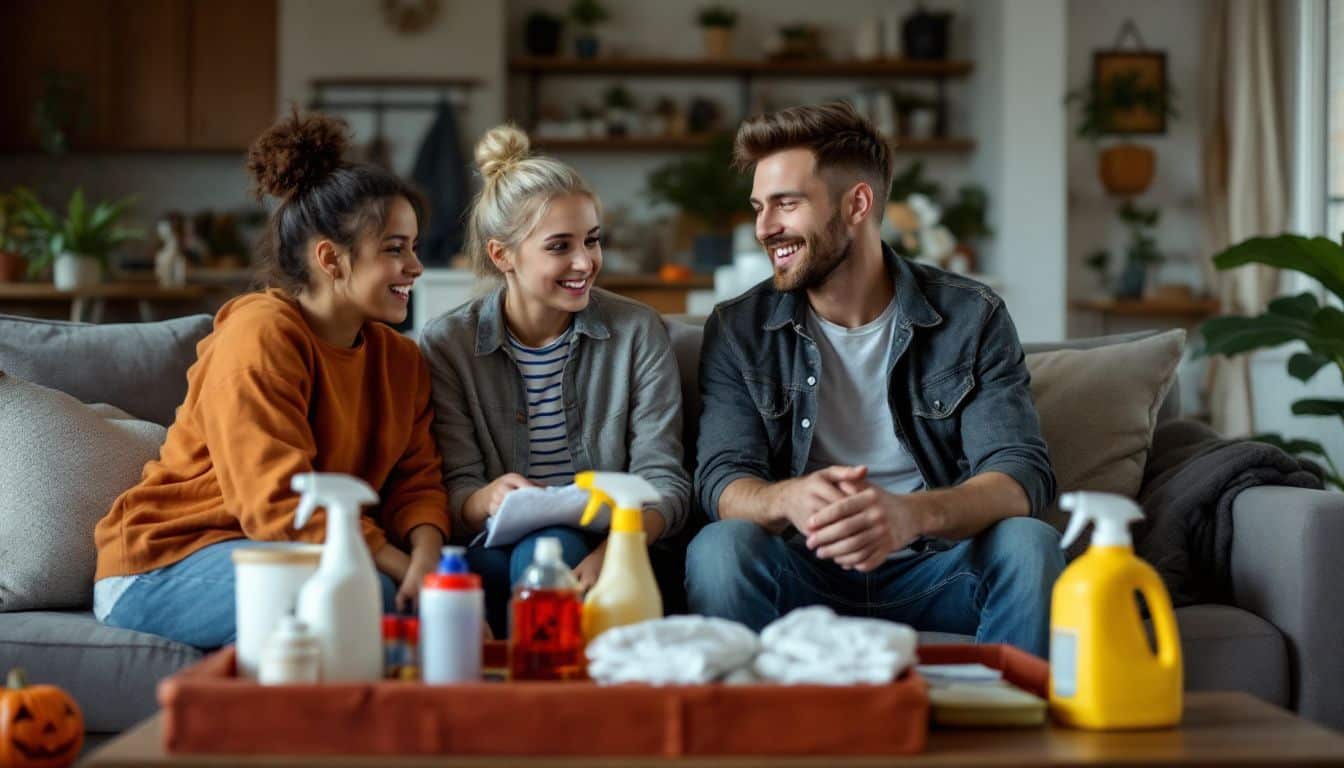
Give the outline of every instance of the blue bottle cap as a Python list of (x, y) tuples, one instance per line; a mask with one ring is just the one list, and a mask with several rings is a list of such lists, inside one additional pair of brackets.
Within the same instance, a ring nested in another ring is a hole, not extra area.
[(442, 555), (438, 568), (438, 574), (464, 574), (469, 572), (466, 556), (466, 548), (458, 546), (444, 546), (441, 550)]

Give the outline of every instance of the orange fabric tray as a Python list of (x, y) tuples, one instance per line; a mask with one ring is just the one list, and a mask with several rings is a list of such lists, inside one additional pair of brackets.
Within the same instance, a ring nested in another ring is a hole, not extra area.
[[(885, 686), (599, 686), (588, 681), (495, 683), (437, 686), (399, 682), (265, 687), (235, 677), (235, 651), (229, 646), (162, 682), (157, 693), (165, 715), (164, 744), (168, 752), (235, 754), (418, 754), (626, 756), (633, 755), (873, 755), (918, 753), (925, 747), (930, 709), (925, 680), (912, 672)], [(1011, 680), (1020, 668), (1033, 681), (1045, 663), (1011, 649), (994, 651), (998, 646), (928, 646), (920, 649), (921, 661), (960, 661), (977, 661), (1002, 668)], [(507, 651), (502, 643), (490, 643), (485, 650), (486, 666), (502, 666)]]

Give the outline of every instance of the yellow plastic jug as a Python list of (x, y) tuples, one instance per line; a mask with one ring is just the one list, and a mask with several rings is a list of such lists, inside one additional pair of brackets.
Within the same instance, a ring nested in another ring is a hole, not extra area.
[[(1169, 595), (1155, 570), (1133, 553), (1128, 524), (1143, 517), (1135, 502), (1114, 494), (1079, 492), (1061, 496), (1060, 507), (1073, 513), (1061, 545), (1067, 547), (1090, 521), (1096, 524), (1090, 548), (1063, 571), (1052, 591), (1049, 703), (1054, 720), (1068, 726), (1096, 730), (1157, 728), (1178, 725), (1182, 712), (1183, 669), (1178, 630)], [(1157, 648), (1151, 647), (1135, 595), (1142, 594), (1153, 624)]]
[(648, 554), (642, 511), (645, 505), (659, 503), (661, 496), (646, 480), (627, 473), (585, 471), (578, 474), (575, 480), (577, 486), (590, 490), (590, 498), (582, 519), (583, 524), (590, 522), (604, 503), (611, 507), (610, 533), (600, 575), (584, 600), (581, 625), (585, 641), (589, 642), (608, 629), (663, 617), (663, 604)]

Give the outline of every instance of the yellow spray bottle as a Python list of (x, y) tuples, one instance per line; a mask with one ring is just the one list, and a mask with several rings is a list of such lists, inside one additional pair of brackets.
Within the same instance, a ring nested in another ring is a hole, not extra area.
[(585, 641), (590, 641), (607, 629), (663, 617), (662, 600), (649, 559), (643, 523), (643, 507), (660, 502), (660, 494), (646, 481), (634, 475), (624, 473), (587, 471), (577, 474), (575, 483), (591, 492), (581, 523), (588, 525), (604, 503), (611, 507), (610, 533), (600, 575), (584, 601), (581, 626)]
[[(1090, 548), (1063, 571), (1052, 591), (1049, 704), (1055, 720), (1067, 726), (1097, 730), (1156, 728), (1179, 724), (1182, 712), (1183, 667), (1178, 631), (1169, 596), (1156, 571), (1134, 553), (1127, 525), (1143, 517), (1135, 502), (1115, 494), (1081, 492), (1062, 495), (1059, 506), (1073, 513), (1061, 545), (1067, 547), (1090, 521), (1096, 523)], [(1155, 628), (1156, 650), (1150, 646), (1135, 594), (1142, 594)]]

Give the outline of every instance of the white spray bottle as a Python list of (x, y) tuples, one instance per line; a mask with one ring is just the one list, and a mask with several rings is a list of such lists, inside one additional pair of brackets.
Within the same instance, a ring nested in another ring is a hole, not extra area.
[(295, 518), (295, 528), (307, 525), (318, 506), (327, 510), (326, 536), (318, 571), (303, 585), (298, 598), (297, 615), (317, 636), (321, 649), (321, 675), (324, 682), (380, 680), (383, 672), (381, 633), (381, 593), (377, 572), (360, 528), (361, 505), (377, 503), (379, 497), (364, 481), (348, 475), (331, 473), (306, 473), (293, 476), (292, 489), (302, 494)]
[(581, 524), (587, 525), (604, 503), (611, 507), (610, 533), (600, 576), (585, 598), (582, 615), (582, 630), (585, 641), (589, 642), (607, 629), (663, 617), (661, 594), (654, 576), (648, 553), (646, 536), (643, 526), (643, 507), (660, 502), (661, 496), (653, 486), (638, 476), (626, 473), (585, 471), (575, 477), (575, 484), (590, 491), (590, 499), (584, 513)]

